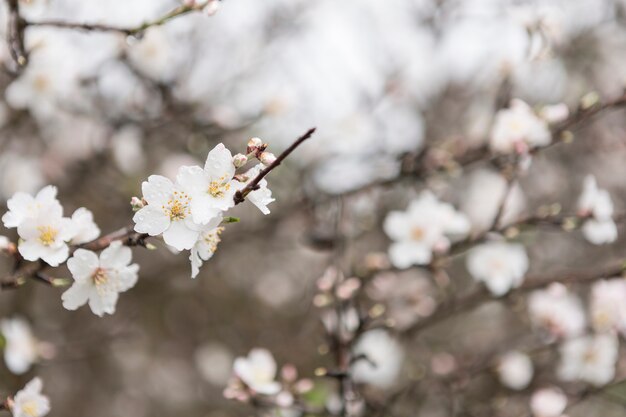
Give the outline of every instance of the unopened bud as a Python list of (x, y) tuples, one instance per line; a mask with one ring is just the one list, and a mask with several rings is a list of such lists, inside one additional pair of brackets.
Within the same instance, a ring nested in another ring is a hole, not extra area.
[(248, 161), (248, 160), (247, 156), (240, 153), (239, 153), (233, 156), (233, 165), (237, 168), (239, 168), (246, 164)]
[[(249, 150), (259, 148), (263, 146), (263, 142), (260, 138), (256, 137), (252, 137), (248, 142), (247, 146)], [(249, 154), (252, 151), (248, 151)]]
[(6, 237), (4, 236), (0, 236), (0, 251), (4, 252), (11, 255), (15, 254), (17, 250), (16, 245), (12, 242)]
[(259, 155), (258, 159), (262, 162), (261, 163), (265, 165), (270, 165), (276, 161), (276, 158), (274, 154), (269, 152), (263, 152)]
[(133, 211), (137, 211), (144, 207), (145, 205), (143, 199), (141, 199), (135, 196), (134, 195), (131, 199), (130, 204), (133, 210)]

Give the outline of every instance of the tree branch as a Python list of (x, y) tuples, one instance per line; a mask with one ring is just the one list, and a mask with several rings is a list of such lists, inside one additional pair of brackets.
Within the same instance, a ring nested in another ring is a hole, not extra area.
[(317, 128), (310, 128), (305, 134), (300, 137), (289, 147), (278, 156), (275, 161), (259, 172), (259, 174), (242, 189), (236, 192), (234, 196), (234, 200), (235, 204), (239, 204), (243, 202), (248, 194), (254, 190), (258, 189), (260, 181), (274, 169), (281, 164), (281, 162), (305, 141), (311, 137)]

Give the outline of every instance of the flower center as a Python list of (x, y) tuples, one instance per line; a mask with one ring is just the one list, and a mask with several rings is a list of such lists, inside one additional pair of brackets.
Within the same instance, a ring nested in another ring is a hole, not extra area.
[(419, 241), (423, 239), (425, 235), (425, 231), (420, 227), (414, 227), (411, 231), (411, 238), (414, 240)]
[(587, 364), (591, 364), (595, 363), (597, 358), (597, 354), (595, 350), (593, 349), (587, 349), (585, 353), (584, 352), (583, 361)]
[(190, 210), (189, 206), (191, 198), (187, 193), (176, 191), (174, 191), (172, 197), (168, 200), (167, 205), (163, 205), (162, 208), (166, 214), (170, 217), (171, 220), (181, 220), (186, 218), (190, 214)]
[(102, 268), (97, 268), (95, 272), (93, 273), (92, 277), (93, 281), (96, 286), (100, 286), (106, 284), (108, 281), (108, 277), (105, 270)]
[(58, 234), (58, 230), (50, 226), (42, 226), (38, 227), (39, 234), (39, 242), (45, 246), (51, 246), (55, 241)]
[(34, 80), (34, 87), (36, 91), (40, 92), (44, 92), (49, 89), (48, 88), (49, 84), (50, 84), (48, 78), (43, 75), (38, 75)]
[(204, 238), (204, 242), (208, 245), (210, 252), (215, 253), (218, 245), (221, 241), (220, 235), (224, 229), (223, 227), (219, 227), (205, 234)]
[(225, 181), (227, 177), (223, 177), (218, 180), (211, 181), (208, 188), (207, 192), (213, 197), (218, 198), (223, 197), (226, 191), (230, 190), (230, 184)]
[(25, 403), (21, 406), (23, 413), (29, 416), (33, 417), (37, 417), (38, 415), (38, 408), (36, 402), (32, 401), (29, 401)]

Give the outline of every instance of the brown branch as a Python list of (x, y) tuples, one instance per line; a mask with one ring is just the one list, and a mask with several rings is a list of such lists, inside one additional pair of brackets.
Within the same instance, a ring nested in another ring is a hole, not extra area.
[(259, 172), (259, 174), (241, 190), (237, 191), (234, 196), (234, 200), (235, 204), (239, 204), (245, 201), (246, 196), (251, 192), (259, 188), (259, 182), (274, 169), (281, 164), (281, 162), (305, 141), (311, 137), (317, 128), (310, 128), (305, 134), (300, 137), (289, 147), (278, 156), (275, 161)]
[(24, 45), (24, 33), (25, 25), (19, 14), (19, 0), (7, 0), (9, 11), (7, 34), (9, 49), (11, 56), (19, 68), (24, 67), (27, 63), (27, 54)]
[(613, 262), (603, 268), (584, 271), (564, 271), (556, 274), (541, 276), (527, 277), (524, 284), (518, 288), (511, 291), (505, 295), (499, 298), (495, 298), (486, 288), (482, 287), (467, 294), (458, 297), (441, 305), (431, 316), (417, 322), (413, 325), (402, 332), (403, 335), (409, 337), (413, 336), (425, 329), (431, 327), (457, 315), (463, 313), (470, 311), (486, 302), (496, 300), (505, 301), (537, 289), (545, 287), (553, 283), (574, 284), (584, 284), (594, 282), (598, 280), (614, 276), (619, 276), (626, 268), (624, 260), (620, 260), (617, 262)]
[[(182, 5), (175, 8), (163, 16), (154, 20), (146, 22), (134, 28), (124, 28), (100, 24), (67, 22), (57, 20), (35, 21), (28, 21), (21, 19), (23, 27), (52, 27), (64, 29), (71, 29), (85, 31), (116, 32), (127, 35), (136, 35), (151, 27), (160, 26), (177, 17), (182, 16), (194, 11), (201, 10), (205, 5)], [(8, 0), (11, 2), (20, 0)]]

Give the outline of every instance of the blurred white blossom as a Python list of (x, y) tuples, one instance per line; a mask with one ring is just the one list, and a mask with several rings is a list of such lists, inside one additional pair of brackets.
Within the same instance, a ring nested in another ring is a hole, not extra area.
[(467, 260), (467, 267), (471, 275), (478, 281), (483, 281), (491, 293), (495, 296), (501, 296), (505, 294), (513, 288), (519, 287), (522, 283), (529, 266), (529, 260), (523, 245), (503, 242), (490, 242), (473, 248), (469, 254)]

